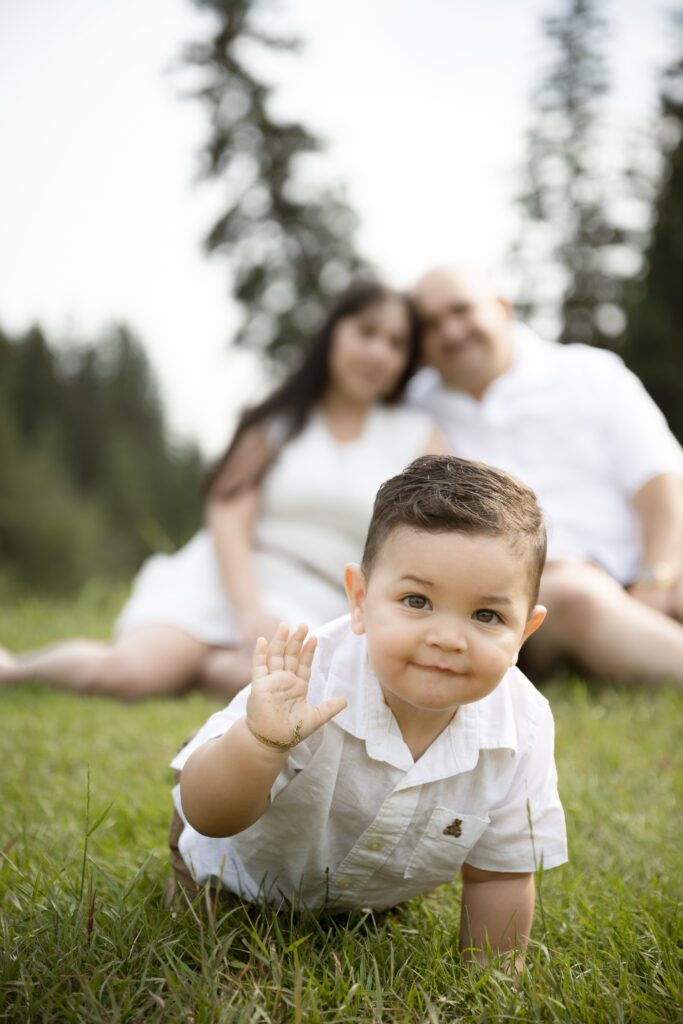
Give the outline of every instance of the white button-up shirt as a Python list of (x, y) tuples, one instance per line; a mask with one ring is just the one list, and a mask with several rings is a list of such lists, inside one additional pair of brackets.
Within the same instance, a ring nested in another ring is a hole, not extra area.
[[(227, 888), (250, 899), (264, 897), (273, 904), (288, 901), (314, 909), (344, 910), (367, 906), (382, 910), (452, 880), (464, 862), (484, 870), (526, 872), (555, 866), (567, 860), (565, 824), (558, 793), (553, 751), (553, 719), (547, 702), (519, 670), (510, 668), (496, 690), (479, 702), (461, 706), (449, 726), (415, 762), (368, 663), (366, 640), (351, 633), (347, 615), (320, 630), (308, 698), (313, 705), (332, 695), (346, 697), (348, 708), (290, 752), (287, 763), (272, 787), (270, 808), (249, 828), (229, 838), (206, 838), (186, 824), (179, 843), (180, 852), (199, 883), (219, 877)], [(244, 714), (249, 690), (242, 691), (226, 709), (212, 716), (171, 764), (181, 770), (190, 753), (207, 740), (225, 733)], [(173, 796), (182, 817), (178, 786)]]
[(480, 401), (465, 392), (445, 387), (434, 370), (423, 370), (411, 384), (410, 400), (436, 417), (456, 454), (502, 468), (529, 484), (538, 497), (549, 525), (549, 557), (587, 560), (599, 564), (623, 584), (632, 580), (640, 562), (641, 540), (631, 497), (647, 481), (663, 472), (683, 473), (683, 453), (662, 415), (634, 374), (611, 352), (579, 344), (565, 345), (543, 341), (519, 323), (513, 331), (513, 360), (509, 370), (491, 383)]

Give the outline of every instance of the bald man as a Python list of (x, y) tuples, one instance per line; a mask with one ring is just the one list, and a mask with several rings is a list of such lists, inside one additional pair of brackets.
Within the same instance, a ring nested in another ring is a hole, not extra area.
[(425, 273), (414, 290), (425, 361), (431, 369), (422, 371), (413, 382), (410, 400), (434, 414), (457, 454), (493, 464), (516, 475), (534, 488), (549, 522), (549, 556), (540, 598), (549, 610), (545, 625), (526, 646), (533, 671), (546, 674), (566, 659), (597, 676), (625, 682), (654, 684), (668, 679), (683, 687), (683, 452), (639, 381), (615, 354), (580, 344), (564, 345), (543, 341), (514, 319), (510, 305), (484, 280), (460, 270), (441, 268)]

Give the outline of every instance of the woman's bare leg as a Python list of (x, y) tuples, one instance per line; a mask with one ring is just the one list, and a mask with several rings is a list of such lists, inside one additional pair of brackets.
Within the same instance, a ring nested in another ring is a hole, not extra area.
[(109, 695), (126, 699), (178, 694), (199, 681), (205, 660), (214, 649), (199, 641), (183, 631), (170, 626), (155, 625), (136, 628), (112, 643), (81, 639), (68, 640), (25, 654), (14, 655), (0, 648), (0, 685), (39, 679), (62, 689), (80, 693)]

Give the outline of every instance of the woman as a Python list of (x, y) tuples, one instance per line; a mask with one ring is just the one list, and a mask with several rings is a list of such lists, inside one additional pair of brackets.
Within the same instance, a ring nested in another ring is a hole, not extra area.
[(179, 693), (193, 685), (227, 696), (239, 690), (249, 679), (251, 647), (259, 634), (269, 637), (280, 620), (317, 626), (346, 612), (342, 578), (346, 562), (359, 560), (378, 484), (421, 454), (446, 450), (445, 443), (425, 414), (398, 404), (417, 359), (416, 330), (411, 310), (404, 296), (376, 282), (356, 282), (337, 299), (299, 367), (269, 397), (243, 414), (231, 444), (209, 478), (206, 496), (206, 525), (177, 555), (156, 555), (145, 564), (117, 623), (113, 643), (72, 639), (20, 657), (2, 653), (0, 683), (40, 678), (64, 689), (130, 698)]

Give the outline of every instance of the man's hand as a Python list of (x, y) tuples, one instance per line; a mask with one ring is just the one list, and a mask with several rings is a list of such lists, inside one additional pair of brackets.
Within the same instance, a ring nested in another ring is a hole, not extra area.
[(312, 708), (306, 701), (312, 661), (316, 645), (316, 638), (307, 636), (307, 626), (301, 624), (291, 636), (287, 624), (281, 623), (270, 643), (263, 636), (258, 639), (254, 653), (252, 686), (246, 709), (246, 719), (249, 730), (263, 745), (283, 752), (306, 738), (346, 707), (347, 701), (342, 698), (331, 698)]
[(683, 579), (680, 579), (672, 585), (664, 587), (645, 582), (637, 582), (631, 585), (628, 589), (629, 594), (637, 600), (672, 618), (683, 621)]

